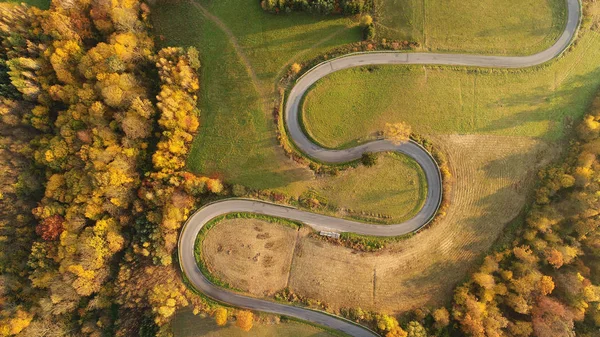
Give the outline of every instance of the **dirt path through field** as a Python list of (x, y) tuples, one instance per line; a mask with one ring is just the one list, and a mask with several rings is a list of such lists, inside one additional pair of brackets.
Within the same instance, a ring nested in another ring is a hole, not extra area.
[[(261, 86), (255, 71), (250, 62), (248, 58), (244, 52), (236, 37), (226, 24), (219, 18), (211, 13), (204, 7), (199, 3), (193, 0), (191, 0), (190, 3), (199, 10), (201, 11), (204, 16), (215, 23), (223, 32), (228, 38), (234, 48), (237, 55), (247, 71), (247, 72), (250, 77), (254, 87), (256, 91), (260, 94), (263, 99), (263, 104), (266, 104), (264, 90), (261, 89)], [(267, 105), (263, 108), (268, 111)]]

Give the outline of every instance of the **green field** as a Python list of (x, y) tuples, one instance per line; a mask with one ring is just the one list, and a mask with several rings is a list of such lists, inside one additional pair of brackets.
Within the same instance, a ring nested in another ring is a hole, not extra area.
[[(360, 32), (348, 18), (327, 18), (299, 13), (285, 16), (266, 14), (252, 1), (234, 8), (229, 1), (211, 3), (205, 7), (220, 19), (234, 35), (238, 45), (212, 20), (206, 18), (201, 10), (188, 2), (154, 7), (153, 22), (158, 35), (163, 35), (167, 45), (196, 46), (201, 52), (201, 91), (199, 99), (201, 112), (201, 125), (188, 160), (189, 170), (222, 178), (226, 181), (260, 189), (271, 189), (298, 197), (308, 190), (313, 190), (336, 206), (355, 210), (389, 214), (396, 221), (405, 219), (417, 212), (424, 199), (423, 185), (418, 184), (420, 171), (412, 161), (405, 158), (401, 160), (382, 159), (389, 164), (370, 169), (366, 176), (363, 169), (351, 170), (338, 177), (323, 177), (315, 180), (311, 171), (285, 157), (275, 137), (275, 125), (268, 107), (272, 106), (276, 83), (286, 65), (294, 61), (312, 57), (334, 46), (359, 40)], [(387, 180), (387, 192), (403, 192), (393, 198), (382, 199), (375, 196), (369, 186), (385, 184)], [(249, 18), (245, 21), (237, 20), (243, 15)], [(388, 179), (393, 172), (398, 173), (393, 179)]]
[[(264, 13), (254, 0), (231, 6), (232, 1), (211, 2), (210, 11), (219, 15), (235, 35), (251, 69), (236, 52), (234, 45), (225, 33), (213, 22), (205, 18), (200, 10), (188, 3), (161, 6), (154, 9), (153, 19), (157, 33), (165, 36), (168, 45), (194, 45), (201, 51), (201, 83), (202, 88), (200, 96), (201, 126), (194, 143), (188, 164), (191, 170), (222, 177), (227, 181), (261, 189), (284, 187), (290, 183), (312, 178), (310, 172), (289, 162), (278, 147), (275, 137), (275, 126), (268, 108), (272, 106), (274, 95), (274, 84), (278, 78), (277, 74), (301, 52), (306, 51), (306, 57), (311, 57), (336, 44), (343, 44), (359, 39), (359, 31), (350, 20), (341, 18), (326, 18), (304, 15), (275, 16)], [(335, 40), (326, 40), (330, 35), (338, 33)], [(319, 42), (323, 43), (312, 49)], [(251, 73), (256, 77), (254, 82)]]
[(353, 210), (364, 210), (366, 204), (369, 212), (393, 217), (387, 220), (377, 219), (372, 220), (397, 223), (412, 218), (422, 207), (426, 197), (427, 183), (423, 171), (417, 163), (403, 155), (395, 154), (381, 156), (375, 167), (360, 167), (343, 172), (339, 177), (321, 179), (310, 185), (311, 189), (334, 205), (340, 205)]
[(566, 12), (566, 0), (431, 0), (376, 0), (377, 24), (379, 36), (385, 38), (418, 41), (426, 50), (437, 51), (456, 51), (502, 54), (531, 54), (547, 48), (560, 36), (564, 27)]
[(246, 337), (250, 336), (255, 337), (268, 337), (275, 336), (298, 337), (332, 337), (333, 335), (310, 325), (294, 322), (290, 322), (270, 325), (262, 324), (258, 324), (252, 328), (251, 332), (245, 332), (235, 326), (231, 323), (224, 327), (218, 327), (212, 318), (204, 318), (193, 315), (191, 311), (185, 311), (176, 313), (172, 322), (174, 337)]
[[(162, 36), (164, 45), (196, 46), (201, 52), (201, 91), (200, 95), (201, 125), (188, 160), (190, 170), (256, 189), (271, 189), (298, 197), (310, 189), (325, 197), (335, 206), (361, 211), (388, 214), (398, 221), (411, 216), (422, 202), (421, 189), (412, 186), (410, 180), (393, 180), (393, 186), (387, 178), (392, 170), (406, 172), (405, 177), (415, 174), (414, 166), (398, 161), (388, 167), (381, 165), (370, 170), (368, 175), (356, 170), (353, 177), (329, 177), (315, 179), (312, 171), (289, 160), (278, 147), (273, 119), (270, 110), (274, 103), (276, 83), (291, 63), (311, 58), (333, 47), (360, 40), (360, 30), (352, 18), (330, 17), (303, 14), (275, 15), (264, 13), (254, 0), (201, 1), (194, 3), (163, 4), (153, 8), (153, 22), (157, 34)], [(470, 132), (496, 113), (477, 102), (468, 102), (482, 93), (471, 94), (474, 87), (492, 97), (499, 85), (505, 85), (507, 96), (530, 84), (520, 82), (524, 80), (503, 74), (488, 76), (489, 81), (496, 79), (504, 82), (484, 84), (487, 75), (474, 75), (462, 70), (455, 71), (415, 68), (390, 67), (359, 78), (356, 70), (339, 73), (323, 80), (308, 99), (307, 124), (311, 133), (325, 145), (338, 146), (377, 131), (388, 120), (409, 120), (417, 131)], [(550, 122), (537, 120), (540, 113), (533, 111), (526, 117), (522, 111), (519, 117), (533, 120), (520, 128), (540, 130)], [(389, 191), (405, 191), (395, 198), (377, 198), (370, 187), (386, 183)], [(507, 116), (523, 107), (506, 107), (502, 112)], [(542, 86), (549, 84), (547, 76), (536, 81)], [(589, 86), (579, 96), (589, 97), (592, 90)], [(371, 89), (363, 90), (364, 83), (370, 83)], [(555, 115), (565, 115), (560, 111), (551, 111)], [(351, 124), (343, 124), (342, 120), (352, 120)], [(368, 125), (368, 132), (358, 125)], [(547, 20), (552, 21), (553, 16), (547, 14)], [(382, 99), (370, 101), (369, 96)], [(518, 88), (507, 88), (518, 83)], [(543, 95), (541, 86), (537, 94)], [(336, 78), (346, 78), (341, 82)]]
[(328, 147), (338, 147), (382, 129), (386, 122), (406, 121), (412, 125), (414, 131), (425, 134), (485, 134), (538, 137), (548, 140), (559, 140), (572, 123), (584, 114), (600, 83), (600, 34), (590, 31), (583, 35), (574, 49), (559, 60), (546, 67), (516, 71), (506, 71), (480, 72), (469, 69), (436, 68), (417, 66), (381, 66), (370, 72), (364, 69), (353, 69), (337, 72), (323, 79), (316, 84), (305, 99), (303, 117), (305, 126), (312, 137)]

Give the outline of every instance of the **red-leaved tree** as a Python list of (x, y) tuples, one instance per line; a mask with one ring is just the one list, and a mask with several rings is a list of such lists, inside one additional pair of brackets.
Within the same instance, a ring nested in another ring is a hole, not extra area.
[(39, 223), (36, 228), (36, 233), (41, 236), (44, 240), (48, 241), (52, 241), (57, 239), (63, 231), (63, 227), (64, 219), (61, 215), (54, 215), (53, 216), (46, 218)]

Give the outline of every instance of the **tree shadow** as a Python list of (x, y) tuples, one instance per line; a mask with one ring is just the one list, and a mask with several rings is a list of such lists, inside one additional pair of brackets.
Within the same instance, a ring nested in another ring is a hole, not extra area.
[[(483, 167), (487, 177), (496, 179), (503, 178), (508, 176), (507, 172), (514, 168), (513, 163), (531, 163), (523, 177), (530, 176), (539, 170), (538, 165), (542, 161), (549, 151), (548, 145), (544, 143), (537, 143), (534, 147), (530, 148), (526, 153), (514, 153), (491, 161)], [(506, 141), (510, 141), (508, 138)]]
[(200, 337), (217, 331), (221, 329), (212, 318), (194, 315), (192, 305), (177, 311), (173, 318), (172, 325), (175, 336), (182, 337)]
[[(293, 169), (289, 169), (282, 171), (274, 171), (266, 169), (249, 171), (246, 173), (237, 174), (235, 180), (245, 181), (248, 187), (262, 189), (273, 189), (287, 186), (291, 183), (308, 179), (303, 179), (295, 178), (307, 172), (304, 168), (295, 168)], [(264, 179), (267, 175), (268, 179)]]
[[(492, 121), (486, 126), (477, 131), (482, 132), (494, 132), (514, 128), (527, 123), (547, 121), (553, 124), (542, 136), (542, 138), (552, 138), (553, 133), (565, 127), (570, 123), (569, 119), (573, 117), (580, 118), (588, 107), (600, 84), (600, 67), (584, 75), (576, 75), (563, 82), (558, 90), (552, 91), (543, 87), (536, 87), (532, 92), (522, 93), (500, 98), (496, 102), (488, 104), (488, 108), (503, 106), (515, 108), (523, 106), (520, 112)], [(530, 109), (534, 103), (537, 107)], [(576, 110), (575, 115), (572, 110)]]
[[(482, 208), (482, 215), (477, 217), (473, 217), (466, 219), (466, 224), (473, 236), (481, 239), (472, 242), (464, 247), (466, 251), (480, 255), (484, 253), (498, 237), (506, 225), (515, 218), (526, 204), (519, 205), (508, 214), (507, 206), (502, 203), (503, 201), (512, 200), (517, 192), (517, 186), (513, 184), (503, 187), (499, 189), (494, 193), (480, 199), (475, 204)], [(498, 226), (492, 227), (489, 223), (498, 223)], [(484, 250), (481, 250), (482, 246), (486, 246)], [(527, 200), (527, 198), (522, 199)]]
[[(284, 45), (288, 45), (293, 42), (305, 43), (313, 41), (312, 36), (322, 36), (324, 37), (330, 34), (326, 34), (328, 31), (335, 32), (342, 29), (346, 29), (346, 25), (340, 24), (336, 24), (338, 25), (326, 26), (316, 30), (306, 31), (302, 31), (296, 34), (292, 35), (286, 35), (285, 37), (273, 39), (264, 39), (264, 43), (254, 45), (252, 48), (244, 47), (245, 50), (254, 50)], [(302, 46), (296, 46), (292, 49), (303, 50)], [(263, 34), (269, 31), (261, 31), (260, 34)]]
[[(274, 14), (262, 9), (259, 1), (247, 1), (247, 3), (231, 6), (226, 9), (214, 8), (212, 4), (220, 1), (210, 0), (191, 0), (197, 2), (206, 8), (212, 14), (219, 17), (225, 23), (235, 32), (240, 34), (235, 35), (239, 37), (248, 34), (253, 34), (288, 28), (292, 25), (295, 27), (300, 27), (326, 21), (335, 21), (341, 18), (338, 16), (315, 13), (296, 11), (289, 13), (284, 13)], [(244, 18), (250, 17), (252, 19), (256, 19), (252, 16), (255, 15), (259, 18), (264, 20), (261, 25), (247, 24), (241, 25), (240, 28), (234, 24), (230, 24), (229, 20), (235, 19), (233, 18), (221, 15), (225, 9), (230, 13), (238, 13), (239, 17), (234, 18), (243, 22)]]
[[(454, 280), (450, 280), (452, 275), (463, 272), (467, 275), (467, 270), (464, 265), (464, 261), (455, 261), (449, 262), (447, 261), (443, 263), (439, 262), (430, 264), (427, 268), (414, 276), (399, 283), (397, 287), (410, 290), (411, 296), (418, 297), (427, 297), (425, 303), (418, 307), (429, 306), (437, 306), (449, 304), (452, 299), (451, 295), (453, 290), (463, 277), (458, 277)], [(432, 280), (436, 280), (434, 283), (438, 290), (432, 290), (431, 287), (424, 287), (425, 284), (429, 285), (432, 284)], [(374, 303), (377, 305), (379, 300)]]

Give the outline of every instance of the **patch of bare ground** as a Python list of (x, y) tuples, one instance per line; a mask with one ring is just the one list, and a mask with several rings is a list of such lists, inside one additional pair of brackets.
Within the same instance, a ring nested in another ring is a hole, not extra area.
[(202, 246), (205, 262), (210, 272), (234, 287), (248, 292), (257, 296), (269, 296), (286, 287), (292, 261), (293, 252), (298, 232), (293, 228), (255, 219), (228, 219), (219, 223), (208, 232)]
[[(325, 302), (335, 309), (342, 307), (357, 307), (391, 313), (396, 313), (423, 306), (437, 306), (450, 301), (453, 287), (468, 274), (502, 231), (505, 225), (518, 215), (532, 190), (536, 171), (556, 156), (555, 148), (540, 140), (529, 138), (480, 135), (452, 135), (448, 136), (437, 136), (433, 139), (447, 154), (455, 181), (447, 216), (430, 228), (409, 239), (390, 245), (384, 250), (374, 253), (360, 253), (316, 239), (301, 235), (295, 251), (288, 286), (298, 294)], [(236, 255), (228, 255), (217, 265), (220, 273), (227, 273), (228, 265), (245, 265), (247, 258), (237, 259)], [(222, 242), (248, 236), (231, 228), (231, 237), (219, 235)], [(283, 272), (278, 280), (268, 279), (271, 284), (284, 285), (287, 279)], [(295, 247), (291, 239), (282, 251), (289, 252)], [(270, 229), (281, 225), (264, 223)], [(227, 281), (236, 280), (230, 277)]]

